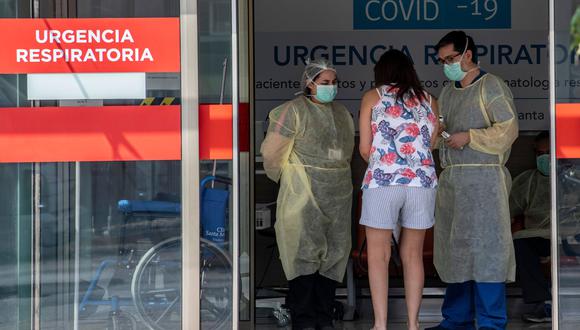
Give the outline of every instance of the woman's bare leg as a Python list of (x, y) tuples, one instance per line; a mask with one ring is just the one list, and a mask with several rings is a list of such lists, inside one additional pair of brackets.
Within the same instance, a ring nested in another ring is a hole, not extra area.
[(374, 330), (385, 330), (387, 325), (387, 312), (388, 290), (388, 267), (391, 254), (391, 240), (392, 230), (377, 229), (366, 227), (367, 249), (369, 277), (373, 309), (374, 313)]
[(404, 274), (404, 281), (406, 300), (408, 315), (408, 330), (418, 330), (419, 326), (418, 317), (422, 298), (424, 282), (423, 247), (424, 239), (426, 230), (420, 230), (403, 228), (400, 241), (400, 251)]

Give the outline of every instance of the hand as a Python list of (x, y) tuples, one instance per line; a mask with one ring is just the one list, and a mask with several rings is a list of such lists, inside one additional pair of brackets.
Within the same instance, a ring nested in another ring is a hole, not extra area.
[(458, 133), (452, 134), (449, 138), (445, 140), (446, 145), (454, 149), (463, 149), (465, 145), (469, 144), (470, 142), (470, 134), (467, 132), (462, 132)]
[(437, 136), (441, 136), (441, 134), (446, 128), (444, 124), (440, 122), (439, 122), (437, 134)]

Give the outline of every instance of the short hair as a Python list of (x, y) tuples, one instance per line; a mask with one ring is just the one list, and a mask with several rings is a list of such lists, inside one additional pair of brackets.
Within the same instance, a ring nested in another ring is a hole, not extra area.
[(471, 50), (473, 55), (471, 60), (473, 63), (477, 63), (477, 48), (473, 38), (469, 36), (463, 31), (452, 31), (447, 34), (438, 42), (436, 46), (436, 50), (439, 51), (439, 49), (448, 45), (453, 45), (454, 50), (457, 52), (462, 53), (467, 50)]

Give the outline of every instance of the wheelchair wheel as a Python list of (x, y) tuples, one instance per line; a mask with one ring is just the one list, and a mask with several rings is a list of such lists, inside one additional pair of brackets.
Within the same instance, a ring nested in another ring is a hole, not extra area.
[(106, 330), (137, 330), (137, 323), (135, 319), (130, 314), (119, 311), (115, 312), (110, 312), (109, 318)]
[(162, 241), (147, 251), (138, 263), (133, 276), (131, 288), (133, 300), (140, 319), (149, 329), (158, 330), (181, 329), (181, 239), (177, 237)]
[(201, 260), (200, 269), (201, 291), (201, 317), (202, 329), (231, 329), (232, 297), (232, 275), (231, 260), (224, 250), (207, 240), (201, 238)]
[[(137, 265), (132, 281), (132, 297), (141, 320), (150, 330), (158, 330), (181, 329), (181, 238), (175, 237), (159, 243), (146, 252)], [(231, 306), (232, 296), (231, 283), (232, 279), (230, 259), (220, 248), (205, 239), (201, 239), (201, 255), (200, 266), (201, 288), (201, 317), (202, 329), (224, 329), (228, 321), (231, 321)]]

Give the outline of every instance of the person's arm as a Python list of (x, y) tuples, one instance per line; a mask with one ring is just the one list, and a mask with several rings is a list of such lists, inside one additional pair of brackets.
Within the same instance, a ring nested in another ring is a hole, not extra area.
[(478, 129), (470, 129), (469, 134), (470, 140), (469, 145), (472, 149), (489, 154), (502, 155), (509, 150), (519, 134), (518, 121), (511, 92), (505, 84), (494, 77), (490, 77), (483, 86), (482, 101), (485, 107), (485, 115), (488, 119), (491, 127)]
[(437, 99), (433, 96), (430, 96), (430, 102), (431, 106), (435, 119), (433, 133), (431, 139), (431, 149), (434, 150), (437, 148), (439, 141), (440, 130), (439, 113), (439, 108)]
[(355, 145), (355, 130), (353, 114), (343, 105), (341, 103), (340, 105), (343, 109), (343, 111), (345, 114), (346, 119), (347, 123), (347, 129), (350, 135), (347, 145), (343, 148), (348, 156), (347, 161), (350, 163), (352, 159), (354, 149)]
[(360, 154), (364, 160), (368, 162), (370, 155), (372, 146), (373, 134), (371, 125), (372, 113), (372, 107), (377, 104), (380, 98), (378, 93), (376, 89), (371, 90), (366, 92), (362, 98), (359, 116), (359, 150)]
[(493, 101), (489, 106), (492, 122), (490, 128), (476, 129), (469, 129), (469, 135), (470, 139), (469, 146), (475, 150), (490, 154), (498, 155), (502, 155), (510, 148), (517, 137), (519, 132), (517, 119), (514, 113), (511, 118), (503, 121), (496, 121), (493, 114), (499, 112), (504, 114), (513, 112), (513, 101), (502, 97)]
[(512, 188), (510, 192), (509, 201), (510, 215), (512, 219), (512, 223), (517, 222), (518, 219), (521, 219), (528, 208), (529, 198), (529, 192), (531, 185), (531, 175), (528, 170), (516, 177), (513, 181)]
[(269, 117), (270, 123), (266, 137), (261, 146), (261, 153), (263, 157), (263, 164), (267, 177), (276, 182), (279, 181), (283, 170), (287, 163), (294, 144), (294, 140), (296, 132), (296, 116), (295, 112), (289, 103), (271, 111)]

